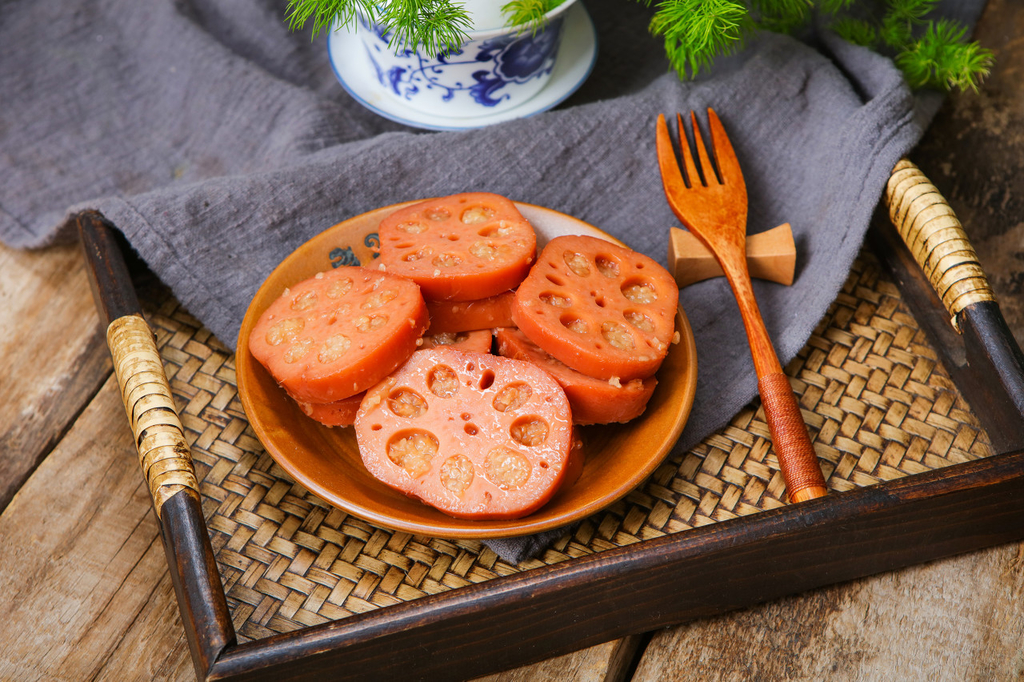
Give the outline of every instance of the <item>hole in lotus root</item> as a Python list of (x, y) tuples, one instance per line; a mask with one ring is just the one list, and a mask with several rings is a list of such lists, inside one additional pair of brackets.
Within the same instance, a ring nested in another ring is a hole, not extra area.
[(539, 416), (525, 416), (518, 419), (514, 422), (510, 428), (510, 435), (515, 442), (521, 445), (528, 447), (536, 446), (544, 443), (547, 437), (549, 429), (547, 422)]
[(389, 316), (383, 313), (377, 313), (369, 315), (360, 315), (354, 322), (356, 329), (361, 332), (369, 332), (381, 328), (388, 322)]
[(428, 208), (423, 213), (424, 217), (433, 221), (442, 221), (447, 219), (450, 217), (450, 213), (447, 208), (444, 207)]
[(353, 281), (349, 278), (341, 278), (331, 282), (326, 291), (328, 298), (335, 299), (345, 296), (352, 289)]
[(305, 323), (303, 318), (291, 318), (280, 321), (269, 328), (265, 337), (266, 342), (272, 346), (279, 346), (281, 343), (294, 341), (304, 328)]
[(494, 372), (490, 370), (485, 370), (482, 374), (478, 385), (481, 390), (485, 390), (491, 386), (494, 382), (495, 376)]
[(387, 442), (386, 450), (389, 460), (406, 471), (413, 478), (418, 478), (428, 472), (431, 468), (431, 460), (438, 453), (439, 443), (434, 435), (425, 431), (413, 431), (396, 434)]
[(433, 258), (432, 263), (435, 267), (442, 268), (447, 268), (454, 267), (460, 264), (462, 260), (456, 255), (447, 253), (443, 253)]
[(421, 416), (427, 412), (428, 405), (425, 399), (416, 392), (407, 388), (401, 388), (391, 392), (387, 399), (387, 405), (391, 412), (400, 417), (413, 419)]
[(306, 355), (311, 349), (314, 344), (313, 338), (306, 337), (291, 345), (284, 354), (284, 361), (291, 364), (296, 362)]
[(483, 237), (506, 237), (512, 235), (515, 231), (515, 224), (507, 221), (501, 220), (494, 225), (488, 226), (479, 230), (478, 234)]
[(520, 487), (528, 481), (531, 471), (530, 461), (524, 455), (504, 447), (499, 447), (492, 450), (487, 454), (484, 466), (487, 478), (498, 487), (504, 489), (511, 489)]
[(364, 300), (360, 307), (365, 310), (377, 309), (398, 297), (398, 292), (391, 289), (384, 289), (373, 293)]
[(408, 262), (414, 262), (430, 256), (433, 252), (432, 247), (424, 247), (416, 251), (405, 254), (402, 258), (403, 261)]
[(626, 327), (616, 322), (603, 322), (601, 329), (602, 337), (607, 341), (615, 348), (621, 350), (630, 350), (634, 348), (634, 342), (632, 336)]
[(614, 260), (605, 256), (599, 256), (595, 258), (595, 263), (598, 270), (603, 276), (610, 278), (615, 278), (619, 276), (620, 269), (618, 263)]
[(637, 311), (627, 311), (623, 314), (626, 321), (636, 328), (644, 332), (653, 333), (654, 329), (654, 324), (652, 320), (644, 314)]
[(457, 375), (455, 371), (446, 365), (437, 365), (430, 372), (427, 378), (427, 384), (430, 391), (435, 395), (441, 398), (449, 398), (455, 395), (459, 389), (459, 384)]
[(457, 495), (461, 496), (471, 484), (475, 476), (473, 464), (466, 456), (460, 454), (449, 457), (445, 460), (440, 469), (439, 477), (444, 488)]
[(329, 337), (323, 342), (318, 352), (318, 361), (324, 364), (328, 364), (337, 360), (345, 354), (351, 345), (351, 340), (346, 336), (342, 334), (337, 334)]
[(563, 316), (560, 320), (561, 324), (571, 331), (581, 334), (587, 333), (588, 329), (587, 322), (575, 316)]
[(590, 273), (590, 265), (588, 259), (582, 254), (566, 250), (563, 254), (563, 259), (566, 264), (573, 273), (581, 277), (587, 277)]
[(476, 206), (465, 210), (461, 216), (461, 221), (465, 224), (477, 224), (487, 222), (495, 217), (495, 211), (491, 207), (485, 206)]
[(492, 406), (499, 412), (513, 411), (517, 410), (521, 407), (529, 400), (532, 395), (532, 388), (527, 384), (518, 382), (509, 384), (502, 388), (495, 396), (492, 402)]
[(568, 297), (551, 292), (543, 292), (539, 297), (542, 302), (548, 305), (555, 307), (566, 308), (571, 307), (573, 301)]
[(475, 242), (470, 246), (469, 251), (472, 255), (483, 260), (493, 260), (499, 257), (503, 251), (508, 251), (507, 245), (497, 246), (488, 241), (481, 240)]
[(318, 297), (316, 291), (310, 290), (301, 293), (295, 296), (290, 305), (291, 309), (297, 311), (307, 310), (315, 306), (318, 301)]
[(469, 423), (464, 425), (464, 431), (467, 435), (474, 436), (478, 434), (478, 427), (473, 424)]
[(629, 301), (640, 304), (650, 304), (657, 300), (657, 294), (654, 288), (650, 283), (643, 281), (632, 281), (624, 284), (621, 290), (623, 294)]
[(407, 234), (419, 234), (425, 232), (428, 228), (428, 226), (418, 221), (408, 221), (397, 224), (396, 230)]

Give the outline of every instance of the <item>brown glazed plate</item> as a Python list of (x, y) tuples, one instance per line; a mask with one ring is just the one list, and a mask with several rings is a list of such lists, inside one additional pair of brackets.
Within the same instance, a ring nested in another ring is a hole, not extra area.
[[(284, 259), (259, 288), (244, 317), (239, 336), (236, 363), (239, 394), (252, 428), (270, 455), (299, 484), (339, 509), (382, 527), (432, 537), (481, 539), (527, 535), (564, 526), (601, 510), (639, 486), (666, 457), (680, 435), (693, 403), (697, 377), (696, 352), (691, 328), (682, 309), (676, 319), (681, 341), (673, 345), (658, 373), (658, 385), (643, 416), (625, 424), (581, 427), (578, 431), (585, 448), (584, 470), (575, 484), (562, 489), (541, 509), (521, 519), (493, 521), (454, 519), (375, 480), (362, 465), (353, 428), (325, 427), (307, 417), (248, 351), (248, 337), (259, 316), (288, 286), (338, 265), (372, 265), (377, 245), (377, 226), (382, 218), (405, 204), (398, 204), (362, 214), (325, 230)], [(535, 228), (539, 247), (557, 235), (586, 234), (622, 243), (584, 222), (561, 213), (533, 205), (517, 203), (519, 209)]]

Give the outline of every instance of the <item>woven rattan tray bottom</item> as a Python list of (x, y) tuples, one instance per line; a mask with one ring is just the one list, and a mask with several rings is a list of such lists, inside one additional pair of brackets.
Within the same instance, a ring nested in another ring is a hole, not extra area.
[[(184, 425), (190, 438), (211, 539), (239, 642), (258, 639), (571, 558), (781, 506), (784, 486), (757, 403), (740, 412), (728, 426), (690, 451), (671, 456), (642, 487), (562, 537), (540, 557), (512, 566), (477, 541), (447, 541), (388, 531), (334, 509), (291, 480), (264, 451), (248, 425), (237, 395), (232, 354), (170, 298), (149, 315)], [(842, 290), (804, 349), (788, 368), (831, 490), (843, 491), (990, 455), (989, 442), (903, 302), (895, 285), (883, 276), (875, 258), (867, 251), (856, 262)]]

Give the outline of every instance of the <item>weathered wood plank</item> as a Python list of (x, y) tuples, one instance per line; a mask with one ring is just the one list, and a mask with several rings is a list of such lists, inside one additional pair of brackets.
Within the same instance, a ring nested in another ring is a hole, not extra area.
[(101, 666), (96, 677), (97, 682), (119, 682), (125, 679), (126, 674), (149, 680), (175, 680), (183, 682), (196, 679), (169, 573), (164, 573), (154, 585), (148, 595), (144, 606), (120, 638), (114, 651), (105, 659), (98, 662)]
[(111, 371), (109, 356), (89, 289), (81, 253), (76, 246), (55, 247), (41, 252), (15, 251), (0, 244), (0, 397), (0, 511), (4, 508), (22, 484), (57, 441)]
[[(165, 558), (147, 488), (138, 465), (116, 382), (110, 380), (10, 503), (0, 518), (0, 593), (6, 596), (0, 603), (0, 679), (84, 680), (104, 672), (118, 679), (154, 679), (156, 669), (188, 671), (181, 679), (194, 678), (176, 608), (167, 595), (170, 583)], [(153, 599), (160, 594), (163, 606), (157, 611)]]
[(1018, 544), (989, 550), (786, 599), (718, 618), (706, 619), (655, 634), (636, 673), (634, 682), (689, 679), (712, 680), (832, 680), (838, 682), (866, 680), (1019, 680), (1024, 653), (1024, 611), (1019, 603), (1024, 584), (1024, 546)]

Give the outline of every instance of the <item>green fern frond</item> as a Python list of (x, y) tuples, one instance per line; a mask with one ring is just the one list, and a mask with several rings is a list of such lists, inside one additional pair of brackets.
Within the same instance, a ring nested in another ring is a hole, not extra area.
[(381, 8), (376, 22), (391, 29), (389, 47), (414, 49), (418, 47), (428, 54), (446, 53), (458, 49), (468, 38), (467, 33), (471, 26), (471, 20), (463, 6), (454, 4), (448, 0), (390, 0)]
[(845, 17), (832, 24), (830, 28), (838, 35), (845, 40), (854, 44), (866, 47), (872, 47), (878, 39), (878, 32), (875, 26), (868, 21), (855, 19), (849, 17)]
[(751, 0), (751, 5), (756, 14), (756, 21), (760, 28), (771, 31), (783, 33), (790, 33), (806, 24), (810, 16), (813, 6), (811, 0)]
[(943, 19), (929, 25), (924, 34), (896, 56), (895, 61), (912, 87), (923, 88), (949, 89), (953, 88), (977, 90), (978, 81), (988, 75), (994, 58), (992, 53), (976, 44), (965, 41), (966, 29), (953, 21)]
[(339, 25), (349, 25), (354, 21), (356, 12), (361, 10), (369, 16), (373, 17), (375, 8), (372, 0), (289, 0), (285, 15), (290, 30), (297, 30), (303, 27), (311, 18), (313, 22), (312, 36), (316, 37), (321, 31), (330, 29), (331, 25), (337, 21)]
[(889, 47), (895, 49), (900, 49), (912, 40), (912, 24), (902, 20), (895, 16), (887, 14), (882, 20), (879, 30), (879, 36), (884, 44)]
[(934, 10), (937, 0), (889, 0), (889, 6), (887, 13), (893, 16), (894, 18), (914, 24), (924, 21), (926, 16)]
[(934, 8), (936, 0), (890, 0), (889, 5), (882, 19), (882, 23), (879, 34), (885, 44), (896, 50), (902, 50), (913, 41), (914, 29), (925, 23), (925, 18)]
[(512, 0), (500, 8), (508, 26), (526, 26), (534, 34), (546, 25), (545, 15), (556, 7), (562, 4), (565, 0)]
[(731, 54), (741, 46), (746, 35), (754, 28), (746, 7), (743, 3), (730, 0), (661, 0), (649, 26), (651, 34), (664, 37), (666, 53), (672, 66), (682, 78), (692, 77), (710, 66), (716, 56)]
[(421, 46), (428, 53), (448, 52), (458, 48), (467, 40), (467, 33), (471, 26), (470, 18), (460, 1), (457, 5), (449, 0), (389, 0), (383, 3), (372, 0), (289, 0), (285, 15), (290, 29), (296, 30), (313, 20), (312, 35), (314, 39), (322, 30), (330, 30), (333, 25), (352, 26), (358, 12), (375, 22), (391, 30), (390, 45), (414, 49)]

